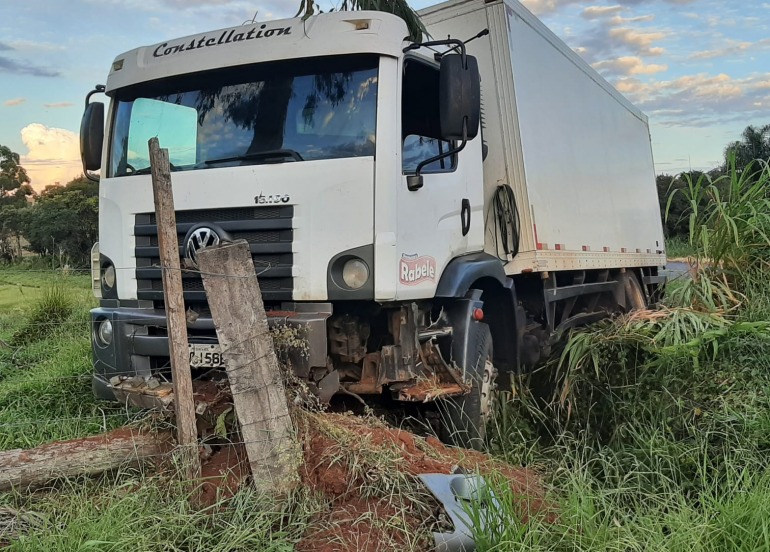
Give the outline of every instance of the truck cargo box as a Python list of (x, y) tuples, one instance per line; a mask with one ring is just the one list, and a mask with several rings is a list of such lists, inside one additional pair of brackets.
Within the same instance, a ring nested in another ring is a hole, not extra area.
[[(478, 58), (482, 81), (483, 138), (487, 149), (484, 167), (486, 234), (485, 251), (507, 259), (506, 273), (623, 267), (651, 267), (665, 264), (664, 245), (647, 117), (516, 0), (452, 0), (419, 12), (433, 38), (469, 38), (487, 27), (490, 33), (467, 44), (468, 52)], [(519, 253), (514, 257), (503, 253), (494, 231), (492, 198), (500, 185), (512, 186), (520, 221)]]

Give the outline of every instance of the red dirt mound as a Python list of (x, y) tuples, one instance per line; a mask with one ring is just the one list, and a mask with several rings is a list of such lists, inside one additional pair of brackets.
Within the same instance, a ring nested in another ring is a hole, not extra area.
[[(530, 471), (509, 466), (479, 452), (447, 447), (434, 438), (421, 438), (409, 432), (386, 426), (377, 420), (338, 414), (313, 414), (305, 417), (304, 464), (301, 469), (302, 480), (309, 487), (324, 494), (329, 501), (329, 509), (316, 518), (297, 548), (301, 552), (347, 552), (397, 549), (406, 550), (433, 550), (432, 531), (448, 530), (449, 526), (441, 525), (443, 509), (421, 485), (415, 482), (416, 494), (388, 491), (387, 480), (378, 494), (378, 467), (387, 471), (394, 480), (400, 476), (413, 481), (412, 476), (429, 473), (451, 474), (459, 467), (475, 472), (500, 474), (507, 477), (515, 494), (523, 497), (521, 506), (522, 518), (526, 520), (527, 512), (543, 512), (543, 491), (536, 476)], [(367, 460), (375, 464), (367, 468)]]
[[(429, 473), (451, 474), (459, 468), (484, 474), (499, 474), (507, 479), (516, 496), (521, 496), (520, 512), (523, 520), (533, 513), (541, 513), (549, 517), (538, 478), (533, 472), (508, 465), (479, 452), (448, 447), (433, 437), (422, 438), (406, 431), (393, 428), (374, 418), (365, 418), (342, 414), (301, 412), (297, 417), (304, 458), (300, 471), (302, 483), (326, 499), (327, 507), (314, 517), (303, 538), (297, 545), (298, 552), (371, 552), (385, 550), (434, 550), (431, 532), (452, 530), (442, 507), (414, 476)], [(211, 504), (218, 498), (230, 497), (248, 474), (246, 455), (240, 446), (228, 446), (220, 449), (203, 463), (203, 475), (209, 479), (204, 486), (204, 503)]]
[(225, 500), (232, 497), (237, 491), (241, 484), (247, 479), (250, 474), (247, 456), (243, 445), (237, 444), (223, 446), (202, 462), (201, 471), (202, 487), (200, 500), (203, 506), (210, 506), (221, 500)]

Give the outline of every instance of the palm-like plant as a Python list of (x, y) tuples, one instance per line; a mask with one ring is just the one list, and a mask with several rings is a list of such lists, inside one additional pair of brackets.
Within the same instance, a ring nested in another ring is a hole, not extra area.
[(746, 169), (753, 163), (755, 171), (755, 175), (760, 172), (761, 168), (754, 160), (770, 161), (770, 124), (759, 127), (751, 125), (745, 128), (742, 134), (741, 140), (728, 145), (725, 151), (726, 168), (729, 169), (731, 157), (734, 157), (736, 167), (740, 170)]
[[(338, 9), (341, 11), (381, 11), (393, 14), (404, 20), (407, 26), (409, 33), (408, 38), (415, 42), (421, 42), (423, 38), (429, 35), (424, 25), (417, 14), (408, 4), (405, 0), (343, 0)], [(314, 0), (301, 0), (300, 6), (297, 15), (306, 18), (318, 13), (322, 13), (318, 6)]]

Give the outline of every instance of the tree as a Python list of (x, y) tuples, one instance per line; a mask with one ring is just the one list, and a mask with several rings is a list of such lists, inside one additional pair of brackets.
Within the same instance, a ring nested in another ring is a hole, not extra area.
[(21, 241), (20, 237), (23, 230), (23, 224), (24, 210), (28, 208), (26, 202), (23, 206), (13, 205), (5, 205), (0, 207), (0, 259), (4, 262), (13, 262), (20, 258), (22, 254)]
[(700, 171), (683, 172), (676, 176), (665, 174), (657, 175), (656, 180), (661, 216), (664, 226), (664, 233), (666, 238), (679, 237), (687, 237), (689, 233), (689, 220), (687, 215), (690, 205), (686, 198), (686, 194), (682, 193), (687, 187), (688, 175), (691, 181), (695, 182), (704, 174)]
[(63, 262), (83, 266), (89, 264), (91, 247), (98, 237), (98, 184), (79, 177), (62, 186), (48, 186), (40, 195), (35, 204), (19, 210), (13, 219), (17, 229), (29, 243), (27, 249), (42, 256), (59, 256)]
[[(415, 42), (420, 42), (428, 33), (424, 25), (417, 14), (408, 4), (405, 0), (343, 0), (338, 9), (341, 11), (380, 11), (393, 14), (404, 20), (407, 26), (409, 34), (409, 39)], [(314, 0), (301, 0), (297, 16), (301, 15), (306, 18), (322, 11), (317, 9), (317, 6)]]
[(6, 146), (0, 145), (0, 201), (4, 201), (8, 194), (20, 189), (24, 184), (29, 184), (30, 180), (25, 170), (20, 164), (20, 155), (12, 151)]
[(76, 191), (80, 192), (86, 197), (97, 197), (98, 195), (99, 183), (89, 180), (83, 176), (80, 176), (63, 185), (50, 185), (45, 187), (40, 197), (52, 197), (56, 195), (70, 191)]
[[(741, 140), (729, 144), (725, 150), (725, 167), (729, 167), (731, 157), (735, 156), (735, 165), (737, 170), (741, 171), (747, 168), (756, 160), (770, 161), (770, 124), (759, 127), (751, 125), (748, 125), (743, 131)], [(757, 165), (753, 168), (759, 172), (762, 168)]]

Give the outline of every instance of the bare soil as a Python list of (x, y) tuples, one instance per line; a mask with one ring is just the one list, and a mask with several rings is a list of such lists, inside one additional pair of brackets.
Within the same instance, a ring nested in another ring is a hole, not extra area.
[[(313, 518), (304, 536), (297, 546), (298, 552), (371, 552), (383, 550), (434, 550), (432, 532), (452, 530), (442, 507), (414, 476), (429, 473), (451, 474), (461, 467), (471, 472), (501, 476), (507, 479), (516, 496), (521, 496), (521, 515), (523, 520), (533, 513), (549, 516), (538, 476), (530, 470), (514, 467), (479, 452), (448, 447), (433, 437), (424, 438), (386, 425), (379, 419), (332, 413), (303, 413), (297, 417), (304, 458), (300, 473), (303, 484), (323, 497), (327, 507)], [(204, 486), (204, 504), (232, 496), (249, 475), (245, 452), (241, 447), (230, 445), (219, 449), (203, 463), (203, 473), (207, 480)], [(401, 488), (387, 486), (391, 480), (404, 483)]]
[(250, 475), (248, 461), (244, 447), (239, 444), (222, 446), (202, 462), (201, 469), (201, 477), (203, 481), (200, 501), (205, 506), (210, 506), (218, 502), (231, 498)]

